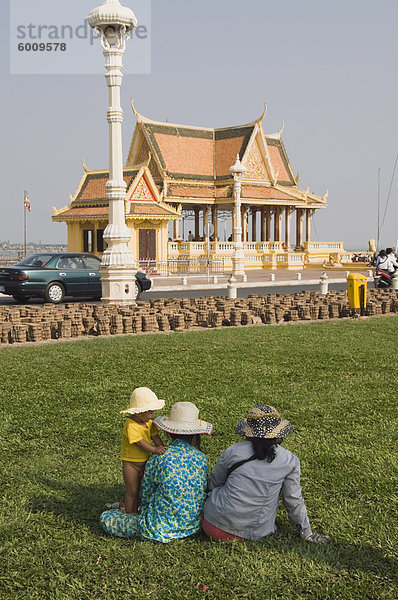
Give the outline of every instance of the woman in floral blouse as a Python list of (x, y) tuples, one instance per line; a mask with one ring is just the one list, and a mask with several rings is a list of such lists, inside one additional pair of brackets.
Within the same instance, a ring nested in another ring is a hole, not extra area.
[(177, 402), (171, 407), (170, 417), (159, 416), (153, 421), (159, 428), (170, 434), (172, 441), (163, 455), (152, 456), (146, 466), (141, 489), (141, 506), (139, 514), (125, 514), (116, 508), (102, 513), (100, 520), (103, 529), (109, 534), (121, 537), (131, 537), (136, 536), (144, 540), (150, 540), (166, 543), (173, 539), (186, 537), (200, 531), (202, 510), (206, 497), (206, 487), (208, 472), (207, 459), (200, 449), (200, 434), (212, 434), (213, 425), (199, 419), (197, 406), (189, 402)]

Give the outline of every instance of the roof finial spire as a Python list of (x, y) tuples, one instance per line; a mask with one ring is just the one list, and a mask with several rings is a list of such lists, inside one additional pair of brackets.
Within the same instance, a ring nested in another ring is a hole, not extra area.
[(264, 103), (264, 108), (263, 112), (259, 118), (258, 121), (261, 122), (264, 118), (266, 114), (267, 110), (267, 105), (268, 104)]
[(137, 119), (137, 122), (140, 122), (142, 120), (141, 116), (137, 111), (134, 105), (134, 99), (132, 96), (131, 101), (131, 106), (134, 113)]

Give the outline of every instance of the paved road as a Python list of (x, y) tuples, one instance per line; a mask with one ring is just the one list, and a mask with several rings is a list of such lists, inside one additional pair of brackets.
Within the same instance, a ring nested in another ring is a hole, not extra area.
[[(226, 296), (228, 292), (225, 288), (218, 288), (216, 289), (210, 289), (192, 290), (188, 289), (175, 291), (166, 291), (158, 290), (145, 292), (141, 295), (140, 300), (145, 301), (162, 298), (196, 298), (204, 296)], [(303, 285), (290, 286), (260, 287), (247, 287), (238, 289), (238, 298), (246, 298), (251, 294), (265, 295), (273, 293), (286, 294), (292, 294), (303, 291), (319, 291), (319, 285)], [(19, 305), (12, 297), (0, 295), (0, 305)], [(71, 303), (82, 302), (87, 302), (97, 304), (99, 302), (95, 302), (90, 298), (66, 298), (65, 302)], [(328, 285), (330, 290), (346, 290), (346, 282), (338, 283)], [(40, 299), (31, 299), (28, 304), (42, 304), (45, 302)]]

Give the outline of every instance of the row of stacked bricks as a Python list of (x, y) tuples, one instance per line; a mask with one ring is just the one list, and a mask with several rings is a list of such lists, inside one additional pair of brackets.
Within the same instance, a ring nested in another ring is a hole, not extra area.
[[(338, 292), (332, 291), (325, 296), (313, 291), (302, 291), (291, 295), (284, 294), (250, 295), (248, 299), (229, 299), (225, 297), (206, 297), (194, 299), (161, 299), (148, 302), (138, 302), (134, 305), (126, 306), (74, 303), (59, 305), (46, 304), (42, 305), (0, 306), (0, 344), (48, 341), (52, 339), (65, 339), (90, 336), (150, 333), (160, 331), (181, 331), (194, 328), (210, 328), (226, 326), (241, 326), (257, 324), (273, 324), (288, 321), (334, 319), (355, 316), (361, 311), (349, 308), (345, 291)], [(398, 312), (398, 297), (396, 292), (389, 290), (369, 290), (365, 316), (373, 316)]]

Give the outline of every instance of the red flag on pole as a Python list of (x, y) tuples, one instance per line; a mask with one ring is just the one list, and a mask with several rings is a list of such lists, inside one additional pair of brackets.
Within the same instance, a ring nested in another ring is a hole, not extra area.
[(24, 190), (24, 205), (26, 210), (31, 211), (31, 208), (29, 196), (26, 190)]

